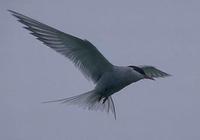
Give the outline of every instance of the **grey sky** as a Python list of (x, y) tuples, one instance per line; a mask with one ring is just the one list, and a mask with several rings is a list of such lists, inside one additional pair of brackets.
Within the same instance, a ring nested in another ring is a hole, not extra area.
[[(0, 139), (9, 140), (53, 140), (57, 139), (62, 140), (76, 140), (80, 139), (87, 140), (112, 140), (130, 139), (145, 140), (186, 140), (190, 139), (195, 140), (200, 140), (200, 108), (200, 78), (199, 74), (200, 70), (199, 60), (200, 44), (200, 20), (199, 16), (200, 12), (200, 2), (196, 0), (169, 0), (165, 1), (159, 0), (139, 0), (129, 1), (103, 0), (99, 1), (91, 0), (59, 0), (61, 1), (36, 0), (32, 1), (20, 0), (10, 1), (0, 0), (0, 15), (1, 19), (0, 26), (0, 40), (1, 44), (0, 51), (0, 62), (1, 66), (0, 75)], [(173, 77), (162, 79), (155, 81), (145, 80), (131, 85), (113, 96), (115, 101), (117, 116), (116, 122), (111, 114), (109, 115), (101, 112), (93, 112), (81, 109), (75, 106), (69, 106), (58, 104), (41, 104), (42, 101), (77, 95), (87, 91), (93, 88), (93, 84), (87, 81), (84, 77), (73, 65), (70, 61), (47, 47), (30, 35), (15, 18), (8, 13), (7, 9), (14, 10), (65, 32), (90, 41), (113, 63), (119, 65), (137, 65), (144, 64), (153, 65), (173, 75)]]

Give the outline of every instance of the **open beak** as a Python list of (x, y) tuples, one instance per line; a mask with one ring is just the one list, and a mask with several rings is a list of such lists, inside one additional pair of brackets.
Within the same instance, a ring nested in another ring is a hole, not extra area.
[(155, 80), (155, 79), (149, 76), (145, 75), (144, 79), (145, 78), (146, 79)]

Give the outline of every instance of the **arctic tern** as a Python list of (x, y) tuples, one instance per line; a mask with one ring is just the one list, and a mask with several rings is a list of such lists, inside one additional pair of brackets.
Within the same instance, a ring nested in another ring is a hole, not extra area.
[(116, 66), (110, 63), (98, 50), (93, 44), (86, 40), (84, 40), (63, 32), (44, 24), (26, 16), (11, 10), (7, 10), (14, 16), (18, 19), (18, 21), (25, 25), (24, 29), (25, 28), (31, 32), (35, 37), (49, 47), (53, 49), (57, 52), (63, 55), (72, 61), (75, 65), (86, 77), (88, 79), (92, 80), (95, 85), (96, 85), (93, 90), (87, 92), (73, 97), (56, 100), (45, 102), (59, 102), (64, 103), (75, 104), (81, 106), (90, 110), (99, 110), (113, 113), (116, 120), (116, 115), (114, 103), (111, 95), (119, 91), (130, 84), (138, 81), (142, 79), (147, 79), (154, 80), (154, 78), (165, 77), (170, 76), (170, 75), (152, 66)]

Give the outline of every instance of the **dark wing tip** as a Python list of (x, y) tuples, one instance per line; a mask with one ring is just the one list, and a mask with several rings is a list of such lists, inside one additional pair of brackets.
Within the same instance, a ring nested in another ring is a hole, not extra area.
[(11, 15), (12, 15), (18, 19), (18, 21), (24, 24), (22, 18), (23, 17), (27, 17), (19, 13), (12, 10), (7, 9), (9, 10), (7, 11), (11, 13)]
[(11, 14), (15, 16), (15, 15), (19, 15), (20, 14), (12, 10), (8, 9), (6, 10), (11, 13)]
[(9, 9), (6, 10), (12, 13), (15, 12)]
[(167, 77), (169, 77), (173, 75), (163, 72), (161, 76), (162, 78)]

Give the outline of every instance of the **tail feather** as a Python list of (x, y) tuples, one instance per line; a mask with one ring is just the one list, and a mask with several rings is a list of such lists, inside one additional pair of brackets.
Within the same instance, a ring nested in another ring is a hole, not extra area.
[(91, 110), (95, 110), (95, 111), (99, 110), (107, 112), (107, 113), (112, 112), (114, 116), (115, 120), (116, 119), (116, 115), (114, 102), (111, 96), (109, 96), (107, 100), (104, 103), (101, 99), (99, 102), (99, 100), (101, 97), (102, 96), (93, 92), (95, 91), (90, 91), (79, 95), (67, 98), (62, 99), (54, 100), (43, 102), (44, 103), (58, 102), (63, 103), (75, 105), (77, 105), (86, 109)]

